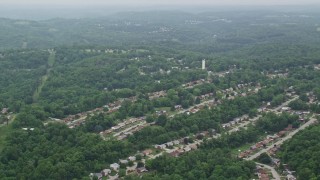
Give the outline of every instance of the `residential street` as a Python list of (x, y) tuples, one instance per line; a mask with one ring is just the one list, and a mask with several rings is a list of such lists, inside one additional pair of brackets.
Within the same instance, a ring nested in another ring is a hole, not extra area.
[(265, 153), (276, 145), (277, 146), (281, 145), (283, 142), (293, 137), (293, 135), (294, 135), (300, 131), (306, 128), (318, 120), (313, 117), (309, 120), (309, 121), (304, 124), (297, 129), (288, 134), (287, 136), (283, 138), (279, 141), (275, 143), (274, 143), (266, 148), (264, 149), (263, 149), (257, 153), (252, 155), (247, 158), (244, 159), (248, 160), (253, 160), (258, 157), (263, 153)]
[(274, 109), (272, 109), (273, 112), (277, 112), (279, 110), (283, 107), (288, 106), (289, 103), (299, 98), (299, 96), (295, 95), (293, 99), (291, 99), (288, 101), (287, 101), (281, 105)]
[[(248, 121), (244, 123), (243, 123), (239, 126), (230, 130), (229, 129), (229, 133), (234, 132), (239, 130), (239, 128), (241, 128), (249, 124), (258, 120), (258, 119), (262, 117), (262, 115), (258, 115), (258, 116), (252, 119), (249, 120), (251, 121)], [(295, 96), (295, 97), (285, 102), (279, 106), (273, 109), (270, 110), (275, 113), (276, 112), (282, 108), (286, 106), (288, 106), (289, 103), (299, 98), (299, 96)]]
[(280, 176), (276, 170), (272, 167), (265, 164), (257, 163), (256, 161), (256, 164), (261, 166), (270, 170), (275, 180), (280, 180)]

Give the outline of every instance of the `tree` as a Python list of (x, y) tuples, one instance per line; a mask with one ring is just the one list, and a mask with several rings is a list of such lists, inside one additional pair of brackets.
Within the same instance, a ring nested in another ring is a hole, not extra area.
[(199, 97), (197, 97), (195, 101), (195, 104), (200, 104), (201, 101)]
[(271, 164), (272, 161), (270, 157), (267, 153), (263, 153), (256, 159), (259, 159), (257, 160), (263, 164)]
[(119, 172), (119, 177), (124, 177), (126, 174), (126, 170), (124, 169), (120, 169)]
[(161, 126), (165, 126), (165, 125), (167, 121), (167, 116), (165, 115), (160, 115), (157, 120), (156, 123), (157, 125)]

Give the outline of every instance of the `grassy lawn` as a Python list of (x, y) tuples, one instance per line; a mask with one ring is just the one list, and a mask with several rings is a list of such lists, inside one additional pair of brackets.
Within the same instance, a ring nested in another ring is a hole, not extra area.
[(172, 112), (169, 110), (172, 108), (168, 107), (162, 107), (160, 108), (155, 108), (156, 111), (167, 111), (168, 113)]
[(255, 144), (253, 143), (249, 144), (246, 144), (240, 147), (234, 149), (233, 148), (231, 152), (233, 156), (234, 155), (237, 156), (242, 152), (247, 150), (250, 149), (251, 146)]
[(174, 115), (179, 111), (171, 111), (171, 108), (169, 107), (163, 107), (159, 108), (155, 108), (155, 111), (166, 111), (168, 114), (168, 116), (173, 115)]

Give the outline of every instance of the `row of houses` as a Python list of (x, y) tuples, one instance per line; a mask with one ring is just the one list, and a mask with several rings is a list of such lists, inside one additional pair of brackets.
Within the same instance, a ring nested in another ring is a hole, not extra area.
[(134, 126), (129, 129), (131, 130), (126, 130), (125, 132), (121, 132), (119, 136), (118, 135), (117, 140), (122, 140), (126, 138), (130, 135), (131, 135), (136, 132), (137, 132), (146, 127), (150, 125), (149, 123), (144, 123), (146, 124), (139, 124)]
[(214, 93), (209, 93), (202, 95), (198, 96), (200, 100), (203, 100), (208, 99), (214, 96), (216, 94)]
[(178, 157), (184, 153), (194, 150), (198, 149), (198, 145), (194, 143), (195, 144), (191, 144), (180, 147), (180, 148), (173, 151), (168, 154), (173, 157)]
[(288, 77), (288, 73), (287, 72), (283, 73), (277, 72), (275, 70), (275, 73), (268, 73), (266, 76), (271, 79), (280, 78), (287, 78)]
[(182, 143), (183, 141), (183, 139), (179, 139), (181, 140), (176, 140), (162, 144), (158, 145), (154, 145), (155, 148), (158, 149), (164, 150), (164, 149), (168, 148), (172, 148), (174, 145), (178, 145)]
[(194, 86), (203, 84), (207, 82), (209, 82), (204, 79), (199, 79), (201, 80), (192, 81), (184, 84), (181, 86), (187, 89), (194, 87)]
[[(111, 179), (114, 180), (119, 179), (119, 172), (121, 165), (125, 165), (126, 167), (126, 174), (136, 173), (140, 174), (148, 171), (145, 167), (146, 166), (142, 166), (138, 167), (137, 158), (136, 156), (129, 156), (128, 158), (124, 159), (119, 159), (119, 161), (115, 163), (110, 164), (108, 168), (102, 170), (101, 172), (97, 173), (90, 173), (89, 175), (90, 179), (94, 179), (92, 178), (96, 177), (100, 180), (104, 178), (105, 177), (107, 177), (107, 179)], [(145, 154), (141, 153), (136, 154), (138, 155), (145, 156), (143, 155)], [(145, 163), (145, 160), (143, 159), (139, 162)], [(128, 166), (130, 161), (133, 165)]]
[[(221, 101), (215, 103), (214, 101), (211, 101), (206, 104), (206, 105), (202, 104), (203, 105), (197, 105), (192, 108), (188, 111), (185, 112), (189, 115), (191, 113), (195, 113), (199, 111), (204, 108), (207, 105), (210, 107), (211, 107), (219, 103), (221, 103)], [(126, 132), (126, 134), (119, 135), (118, 139), (121, 140), (125, 138), (129, 135), (140, 130), (144, 128), (144, 126), (140, 126), (130, 131), (132, 133)], [(125, 125), (120, 123), (116, 126), (112, 127), (110, 131), (110, 129), (105, 131), (102, 133), (101, 134), (105, 135), (114, 132), (114, 130), (117, 130), (125, 126)], [(160, 110), (162, 111), (156, 111), (156, 115), (158, 116), (163, 115), (167, 115), (167, 112), (164, 110)], [(158, 91), (160, 92), (155, 92), (154, 96), (155, 95), (157, 96), (160, 95), (164, 95), (165, 91)], [(183, 109), (181, 105), (176, 105), (175, 108), (177, 110), (181, 110)], [(214, 93), (210, 93), (205, 96), (205, 97), (210, 96), (214, 96)], [(235, 122), (237, 123), (241, 121), (242, 121), (241, 117), (240, 119), (236, 119)], [(247, 84), (243, 84), (239, 87), (245, 87)], [(232, 126), (233, 124), (233, 122), (229, 122), (231, 123)], [(249, 84), (251, 83), (247, 83)]]
[[(241, 152), (238, 156), (239, 158), (243, 158), (247, 157), (257, 150), (258, 149), (264, 148), (270, 143), (284, 136), (289, 132), (293, 130), (293, 129), (292, 125), (288, 125), (288, 127), (281, 131), (277, 133), (272, 136), (268, 136), (263, 140), (259, 142), (258, 142), (250, 147), (251, 148), (247, 150), (243, 152)], [(268, 150), (268, 154), (270, 155), (274, 155), (278, 149), (278, 148), (279, 147), (275, 146)]]
[[(120, 53), (127, 53), (127, 52), (126, 50), (112, 49), (104, 49), (106, 50), (98, 49), (82, 49), (84, 50), (80, 50), (80, 52), (93, 53), (101, 53), (103, 52), (107, 54)], [(131, 51), (133, 50), (128, 50)]]
[(159, 92), (148, 93), (149, 99), (151, 100), (166, 96), (167, 95), (166, 91), (157, 91)]
[(222, 124), (222, 128), (225, 129), (227, 129), (236, 125), (237, 124), (241, 123), (241, 122), (249, 120), (249, 116), (247, 115), (243, 115), (242, 117), (236, 118), (231, 121), (227, 123)]
[(100, 134), (106, 136), (104, 135), (112, 134), (110, 133), (115, 132), (129, 125), (140, 121), (144, 121), (145, 120), (145, 116), (137, 118), (129, 118), (129, 119), (124, 121), (124, 122), (117, 124), (119, 125), (114, 126), (107, 130), (100, 132)]

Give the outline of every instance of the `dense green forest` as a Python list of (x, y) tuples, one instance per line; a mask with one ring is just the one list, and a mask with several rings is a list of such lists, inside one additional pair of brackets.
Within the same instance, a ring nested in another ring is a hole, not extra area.
[[(273, 11), (221, 12), (186, 13), (182, 12), (143, 12), (119, 13), (102, 18), (56, 19), (37, 21), (8, 19), (0, 18), (0, 179), (88, 179), (91, 172), (99, 172), (114, 163), (160, 144), (188, 137), (198, 137), (199, 133), (210, 131), (221, 134), (221, 138), (211, 139), (204, 138), (197, 150), (173, 158), (167, 153), (154, 159), (146, 159), (145, 166), (149, 172), (142, 175), (129, 175), (124, 179), (256, 179), (254, 162), (237, 158), (234, 151), (257, 142), (266, 136), (276, 133), (291, 125), (296, 129), (302, 125), (296, 112), (320, 113), (320, 45), (320, 14), (306, 11), (280, 12)], [(319, 177), (318, 140), (320, 129), (316, 126), (303, 131), (281, 147), (280, 159), (297, 172), (298, 179), (315, 179)], [(115, 129), (115, 125), (127, 123), (130, 118), (145, 118), (145, 127), (121, 140), (114, 137), (101, 137), (102, 132)], [(251, 118), (259, 117), (254, 126), (250, 124), (231, 133), (223, 126), (244, 115)], [(293, 113), (258, 112), (258, 109), (275, 108), (293, 98), (295, 94), (297, 98), (286, 105)], [(75, 127), (68, 124), (68, 117), (84, 120)], [(154, 92), (162, 94), (158, 97), (151, 96)], [(214, 105), (201, 104), (211, 100)], [(118, 103), (119, 107), (114, 110), (111, 106)], [(205, 58), (205, 69), (200, 68)], [(196, 108), (200, 109), (196, 112), (190, 112)]]

